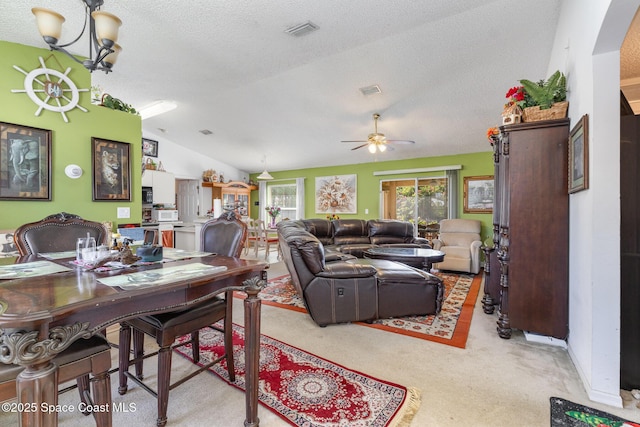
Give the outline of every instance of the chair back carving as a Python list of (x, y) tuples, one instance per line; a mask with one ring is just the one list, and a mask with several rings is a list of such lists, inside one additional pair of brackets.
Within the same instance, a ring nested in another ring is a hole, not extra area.
[(212, 252), (220, 255), (232, 257), (240, 257), (242, 251), (247, 237), (247, 224), (237, 218), (234, 211), (224, 213), (219, 217), (203, 224), (200, 235), (201, 250), (207, 252)]
[(20, 255), (31, 255), (39, 253), (60, 252), (75, 250), (77, 239), (81, 237), (94, 237), (97, 245), (109, 244), (109, 235), (103, 223), (86, 220), (77, 215), (61, 212), (47, 217), (42, 220), (22, 225), (15, 231), (15, 243)]

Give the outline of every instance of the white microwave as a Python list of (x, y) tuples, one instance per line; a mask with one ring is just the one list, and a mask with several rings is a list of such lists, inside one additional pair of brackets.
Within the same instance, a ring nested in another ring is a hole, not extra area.
[(178, 210), (162, 209), (152, 209), (152, 220), (157, 222), (170, 221), (178, 221)]

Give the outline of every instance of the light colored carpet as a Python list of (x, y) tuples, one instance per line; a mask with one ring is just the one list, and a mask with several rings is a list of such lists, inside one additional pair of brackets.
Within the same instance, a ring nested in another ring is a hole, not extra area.
[[(622, 409), (594, 403), (589, 400), (566, 350), (548, 345), (527, 342), (522, 333), (515, 331), (511, 340), (500, 339), (496, 332), (496, 315), (486, 315), (482, 310), (482, 290), (476, 304), (466, 349), (462, 349), (392, 333), (350, 324), (336, 325), (320, 328), (304, 313), (263, 305), (261, 327), (265, 334), (354, 370), (409, 387), (418, 387), (422, 392), (422, 402), (412, 424), (416, 427), (503, 426), (549, 426), (550, 414), (549, 397), (556, 396), (611, 413), (630, 420), (640, 421), (640, 410), (629, 393), (623, 392), (626, 408)], [(168, 426), (242, 426), (245, 418), (244, 394), (210, 373), (202, 373), (171, 392), (168, 411)], [(136, 413), (114, 413), (114, 426), (137, 425), (155, 426), (156, 404), (154, 397), (134, 385), (124, 397), (117, 394), (117, 374), (112, 376), (112, 391), (114, 402), (135, 403)], [(93, 425), (93, 420), (77, 413), (60, 415), (60, 426), (71, 427)], [(260, 426), (273, 427), (289, 425), (261, 405), (259, 409)], [(276, 263), (274, 254), (268, 277), (275, 277), (288, 273), (282, 263)], [(190, 366), (184, 358), (174, 354), (173, 372), (185, 371)], [(0, 413), (0, 426), (17, 426), (17, 415)], [(234, 298), (234, 322), (243, 324), (242, 301)], [(151, 358), (145, 365), (147, 379), (154, 379), (156, 360)], [(61, 395), (60, 403), (77, 403), (77, 390)], [(117, 341), (117, 328), (110, 328), (110, 340)], [(114, 367), (118, 363), (114, 352)]]

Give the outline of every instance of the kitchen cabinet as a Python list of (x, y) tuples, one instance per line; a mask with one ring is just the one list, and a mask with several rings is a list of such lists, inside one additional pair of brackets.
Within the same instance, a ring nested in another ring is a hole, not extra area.
[(162, 171), (144, 170), (142, 177), (142, 187), (151, 187), (153, 192), (153, 204), (175, 205), (175, 176), (171, 173)]
[(568, 253), (569, 235), (568, 160), (569, 118), (501, 126), (498, 140), (499, 148), (494, 152), (496, 204), (494, 210), (494, 228), (495, 256), (490, 256), (490, 275), (493, 279), (500, 271), (499, 296), (489, 287), (489, 297), (493, 293), (492, 299), (499, 298), (498, 335), (503, 338), (510, 338), (512, 328), (565, 340), (568, 334)]
[(250, 203), (250, 192), (258, 189), (257, 186), (253, 186), (243, 182), (237, 181), (232, 181), (227, 183), (211, 182), (203, 182), (202, 186), (212, 188), (212, 207), (214, 199), (221, 199), (222, 205), (224, 211), (235, 210), (238, 215), (243, 216), (247, 216), (249, 211)]

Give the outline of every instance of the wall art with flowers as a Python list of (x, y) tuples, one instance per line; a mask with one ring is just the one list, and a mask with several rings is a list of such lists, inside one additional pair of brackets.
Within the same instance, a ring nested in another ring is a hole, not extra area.
[(357, 174), (341, 175), (321, 177), (316, 177), (315, 186), (315, 212), (324, 214), (329, 213), (357, 213)]

